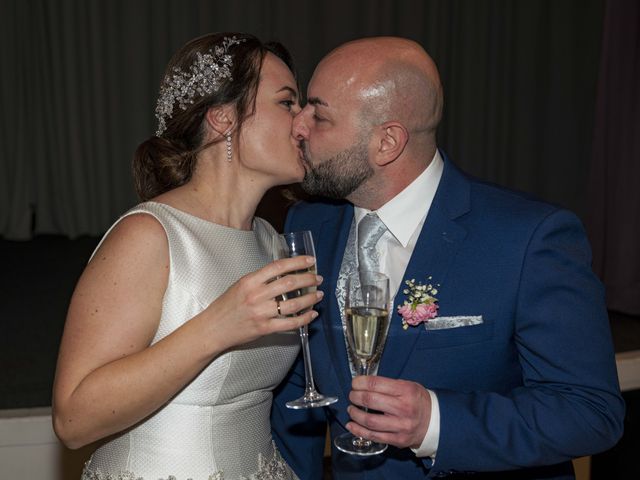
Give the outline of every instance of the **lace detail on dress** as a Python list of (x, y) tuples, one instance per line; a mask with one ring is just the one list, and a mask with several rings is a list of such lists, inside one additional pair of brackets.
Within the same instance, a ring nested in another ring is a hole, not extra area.
[[(274, 442), (272, 442), (273, 446), (273, 454), (270, 460), (265, 460), (263, 456), (259, 454), (258, 465), (259, 467), (258, 472), (247, 479), (243, 478), (242, 480), (291, 480), (295, 477), (287, 464), (282, 457)], [(219, 480), (225, 480), (222, 476)]]
[(82, 474), (81, 480), (143, 480), (143, 477), (136, 477), (133, 473), (129, 472), (123, 472), (117, 475), (105, 474), (98, 470), (94, 472), (89, 469), (89, 465), (92, 460), (88, 460), (85, 464)]
[[(297, 478), (282, 457), (274, 442), (272, 442), (273, 448), (273, 454), (268, 461), (260, 454), (258, 460), (258, 471), (249, 477), (242, 477), (238, 480), (293, 480)], [(90, 468), (91, 459), (85, 465), (82, 474), (81, 480), (155, 480), (157, 479), (145, 479), (127, 471), (117, 474), (107, 474), (103, 473), (99, 470), (93, 471)], [(233, 480), (231, 479), (225, 479), (223, 471), (219, 471), (209, 475), (208, 480)], [(173, 475), (167, 477), (156, 480), (194, 480), (192, 478), (180, 479)]]

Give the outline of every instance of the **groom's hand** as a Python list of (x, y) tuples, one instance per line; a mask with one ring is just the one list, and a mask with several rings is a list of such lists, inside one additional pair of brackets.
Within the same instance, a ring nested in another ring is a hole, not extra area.
[(429, 425), (431, 413), (431, 399), (427, 390), (420, 384), (413, 382), (377, 376), (356, 376), (352, 382), (352, 390), (349, 396), (350, 401), (355, 405), (375, 410), (382, 413), (368, 413), (352, 405), (347, 409), (352, 421), (345, 426), (353, 434), (373, 441), (385, 443), (401, 448), (407, 447), (418, 448), (422, 443)]

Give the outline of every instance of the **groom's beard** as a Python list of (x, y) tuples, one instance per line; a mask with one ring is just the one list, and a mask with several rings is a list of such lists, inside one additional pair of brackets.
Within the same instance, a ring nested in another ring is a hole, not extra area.
[(315, 166), (309, 159), (308, 146), (303, 140), (300, 145), (303, 152), (303, 160), (306, 168), (305, 175), (301, 184), (302, 190), (311, 195), (317, 195), (340, 199), (344, 199), (352, 193), (366, 180), (372, 176), (374, 172), (368, 161), (367, 143), (363, 138), (358, 143), (328, 159), (318, 161)]

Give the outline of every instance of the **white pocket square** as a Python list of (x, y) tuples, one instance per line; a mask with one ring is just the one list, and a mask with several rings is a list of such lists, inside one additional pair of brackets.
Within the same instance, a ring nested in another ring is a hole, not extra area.
[(426, 330), (435, 330), (456, 328), (460, 327), (478, 325), (483, 323), (483, 319), (481, 315), (479, 316), (459, 316), (437, 317), (424, 323)]

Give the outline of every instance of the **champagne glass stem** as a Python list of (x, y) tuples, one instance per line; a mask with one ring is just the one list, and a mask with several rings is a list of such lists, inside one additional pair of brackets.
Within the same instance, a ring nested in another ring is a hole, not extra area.
[[(359, 436), (355, 436), (353, 439), (353, 445), (360, 449), (367, 448), (371, 445), (371, 441)], [(369, 369), (369, 363), (363, 360), (357, 359), (357, 374), (364, 376), (368, 375)], [(361, 407), (365, 413), (369, 412), (367, 407)]]
[(369, 366), (367, 362), (363, 360), (358, 359), (357, 362), (357, 374), (360, 376), (364, 376), (368, 375), (369, 370)]
[[(332, 404), (339, 400), (336, 396), (323, 395), (316, 390), (312, 370), (309, 339), (309, 327), (305, 325), (299, 328), (299, 334), (303, 358), (305, 381), (304, 394), (299, 398), (286, 402), (288, 408), (296, 409), (322, 407)], [(274, 245), (274, 258), (289, 258), (301, 255), (307, 255), (315, 257), (315, 251), (312, 236), (310, 231), (284, 233), (277, 236)], [(288, 296), (292, 298), (297, 298), (317, 289), (314, 285), (309, 287), (288, 292), (282, 296), (286, 300)], [(292, 273), (316, 272), (315, 266), (306, 270)], [(291, 316), (302, 315), (303, 311)]]
[(315, 388), (313, 376), (312, 367), (310, 356), (309, 342), (308, 335), (308, 327), (309, 326), (305, 325), (299, 328), (299, 333), (301, 341), (303, 358), (305, 374), (305, 396), (309, 397), (315, 392)]

